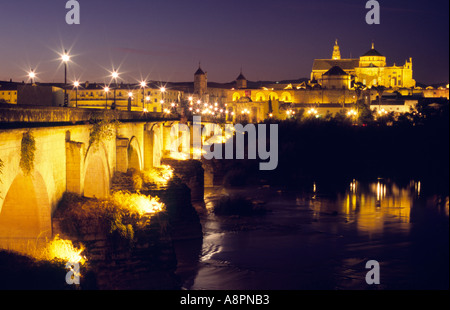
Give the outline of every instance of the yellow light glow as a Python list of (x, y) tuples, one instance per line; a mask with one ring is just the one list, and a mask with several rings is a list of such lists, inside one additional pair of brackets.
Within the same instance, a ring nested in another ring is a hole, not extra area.
[(206, 154), (206, 151), (201, 148), (194, 148), (192, 152), (194, 154), (192, 155), (199, 156), (203, 156), (201, 155)]
[(119, 205), (124, 207), (130, 211), (139, 214), (140, 216), (151, 215), (155, 214), (159, 212), (164, 211), (165, 205), (159, 201), (159, 198), (157, 197), (146, 196), (141, 194), (132, 194), (127, 192), (119, 191), (120, 192), (115, 192), (111, 198), (113, 202)]
[(150, 183), (154, 184), (158, 186), (166, 186), (171, 179), (173, 178), (174, 172), (173, 168), (171, 166), (167, 165), (163, 165), (161, 166), (152, 168), (151, 170), (144, 170), (143, 173), (144, 180), (146, 183)]
[(74, 82), (74, 87), (76, 87), (76, 88), (80, 86), (80, 83), (77, 81)]
[(160, 90), (160, 91), (164, 93), (166, 90), (166, 88), (165, 87), (161, 87)]
[(106, 93), (110, 91), (110, 88), (109, 87), (105, 87), (104, 90)]
[(170, 157), (173, 159), (183, 161), (190, 159), (190, 155), (185, 153), (179, 152), (171, 152)]
[(143, 80), (140, 84), (141, 87), (145, 88), (147, 85), (148, 84), (144, 81)]
[(51, 261), (55, 259), (64, 261), (65, 262), (75, 263), (79, 263), (83, 265), (86, 261), (85, 257), (80, 254), (84, 251), (84, 247), (79, 248), (75, 248), (70, 240), (66, 240), (60, 239), (58, 234), (54, 239), (47, 244), (42, 250), (38, 250), (35, 256), (37, 259)]
[(133, 97), (133, 93), (131, 92), (129, 92), (128, 95), (129, 97)]

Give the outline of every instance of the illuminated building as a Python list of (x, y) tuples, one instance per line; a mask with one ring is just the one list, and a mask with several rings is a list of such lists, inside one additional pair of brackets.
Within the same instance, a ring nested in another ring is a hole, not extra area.
[(368, 87), (377, 86), (383, 86), (389, 88), (412, 88), (416, 86), (416, 81), (413, 79), (412, 58), (407, 59), (404, 66), (399, 66), (395, 65), (391, 66), (387, 66), (387, 58), (375, 49), (373, 42), (371, 49), (359, 58), (349, 59), (342, 59), (338, 43), (336, 40), (331, 59), (317, 59), (314, 61), (313, 68), (311, 75), (311, 80), (319, 81), (320, 85), (323, 76), (326, 72), (334, 67), (339, 67), (349, 75), (354, 82), (360, 82)]

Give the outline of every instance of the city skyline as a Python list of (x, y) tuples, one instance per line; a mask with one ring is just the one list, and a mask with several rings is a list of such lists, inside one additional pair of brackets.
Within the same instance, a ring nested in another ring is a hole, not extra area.
[(276, 2), (247, 0), (241, 3), (233, 0), (223, 3), (199, 0), (185, 2), (176, 0), (150, 3), (135, 0), (129, 1), (79, 1), (81, 8), (81, 25), (69, 25), (65, 23), (65, 1), (48, 1), (44, 4), (26, 0), (4, 3), (0, 15), (3, 27), (9, 29), (0, 35), (0, 39), (4, 42), (0, 58), (0, 80), (27, 81), (27, 71), (35, 68), (38, 82), (63, 82), (63, 67), (58, 54), (67, 49), (72, 57), (68, 72), (68, 81), (110, 82), (110, 72), (115, 69), (121, 73), (120, 78), (125, 83), (135, 83), (142, 79), (172, 82), (191, 81), (200, 61), (204, 70), (208, 72), (208, 80), (223, 83), (233, 81), (242, 69), (248, 80), (283, 80), (305, 78), (309, 77), (314, 58), (330, 58), (334, 41), (338, 39), (343, 58), (357, 58), (366, 52), (374, 41), (377, 49), (389, 59), (390, 64), (402, 65), (411, 56), (414, 61), (414, 78), (420, 83), (437, 83), (448, 82), (448, 61), (449, 48), (448, 39), (448, 1), (434, 1), (435, 5), (424, 7), (422, 1), (409, 1), (407, 7), (400, 1), (392, 1), (388, 4), (381, 3), (381, 25), (367, 25), (364, 20), (366, 12), (364, 2), (348, 1), (337, 3), (327, 0), (310, 3), (286, 0)]

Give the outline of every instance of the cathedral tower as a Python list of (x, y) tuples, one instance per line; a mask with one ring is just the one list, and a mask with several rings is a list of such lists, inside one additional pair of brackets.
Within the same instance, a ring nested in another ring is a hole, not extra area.
[(335, 44), (333, 50), (332, 59), (335, 60), (339, 60), (341, 59), (341, 55), (340, 50), (338, 43), (338, 41), (336, 38)]

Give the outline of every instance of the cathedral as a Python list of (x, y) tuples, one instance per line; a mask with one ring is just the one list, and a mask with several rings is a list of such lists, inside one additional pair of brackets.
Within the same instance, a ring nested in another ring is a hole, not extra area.
[(314, 62), (311, 77), (311, 81), (315, 81), (325, 88), (341, 88), (345, 87), (350, 88), (350, 82), (358, 82), (368, 87), (377, 86), (383, 86), (387, 88), (413, 88), (417, 85), (413, 78), (412, 59), (407, 60), (403, 66), (387, 66), (386, 57), (376, 50), (373, 42), (371, 49), (358, 58), (345, 59), (341, 58), (340, 48), (336, 39), (331, 59), (316, 59)]

